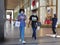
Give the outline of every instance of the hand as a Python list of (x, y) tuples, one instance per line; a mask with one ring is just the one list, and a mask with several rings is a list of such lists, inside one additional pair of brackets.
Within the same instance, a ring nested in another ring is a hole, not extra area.
[(29, 21), (28, 26), (28, 28), (31, 24), (31, 21)]
[(59, 25), (56, 25), (56, 29), (58, 26)]

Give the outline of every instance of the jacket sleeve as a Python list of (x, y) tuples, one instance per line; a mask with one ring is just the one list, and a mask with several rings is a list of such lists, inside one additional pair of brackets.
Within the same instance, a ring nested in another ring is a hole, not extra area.
[(17, 19), (19, 22), (20, 18), (20, 15), (18, 14)]

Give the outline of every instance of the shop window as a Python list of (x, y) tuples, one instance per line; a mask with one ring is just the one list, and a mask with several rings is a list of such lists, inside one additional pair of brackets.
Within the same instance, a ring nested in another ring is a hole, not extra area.
[(54, 14), (55, 12), (56, 14), (56, 0), (40, 0), (40, 20), (42, 24), (51, 24), (51, 20)]
[(43, 25), (44, 23), (44, 22), (46, 15), (46, 7), (41, 7), (40, 10), (40, 20)]
[(40, 0), (40, 6), (46, 6), (47, 3), (46, 0)]
[(56, 5), (56, 0), (53, 0), (53, 5)]

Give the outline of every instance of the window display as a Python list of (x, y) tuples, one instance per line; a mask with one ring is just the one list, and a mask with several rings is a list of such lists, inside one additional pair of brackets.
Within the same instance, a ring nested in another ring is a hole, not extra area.
[(51, 24), (51, 20), (55, 12), (56, 15), (56, 0), (40, 0), (40, 20), (42, 24)]

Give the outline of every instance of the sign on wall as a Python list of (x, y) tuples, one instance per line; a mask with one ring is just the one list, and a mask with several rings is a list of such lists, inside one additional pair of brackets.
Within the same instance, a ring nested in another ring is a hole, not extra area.
[(38, 1), (39, 0), (31, 0), (31, 10), (37, 9), (39, 4)]

